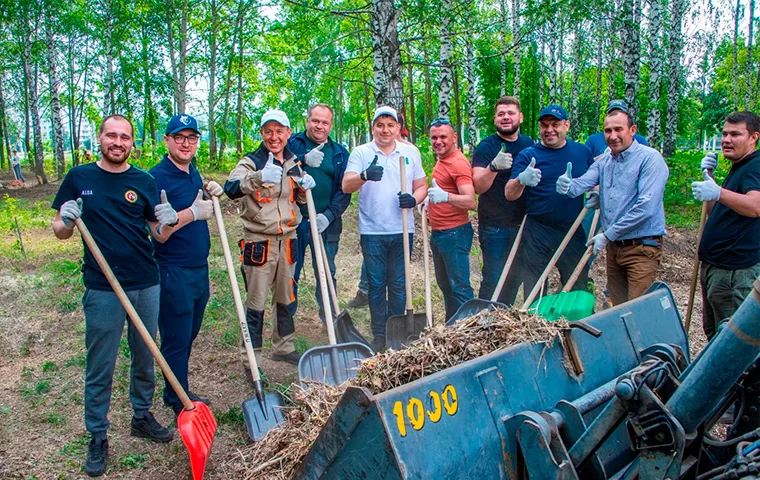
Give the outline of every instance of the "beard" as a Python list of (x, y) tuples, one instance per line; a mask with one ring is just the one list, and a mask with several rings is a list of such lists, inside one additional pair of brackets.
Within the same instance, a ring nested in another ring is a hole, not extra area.
[(520, 127), (519, 125), (515, 126), (511, 128), (503, 128), (497, 125), (496, 128), (497, 132), (501, 134), (501, 135), (508, 136), (512, 135), (518, 131)]
[(126, 162), (129, 156), (131, 149), (127, 149), (125, 148), (119, 151), (113, 147), (105, 148), (101, 145), (101, 150), (102, 158), (109, 163), (116, 165), (120, 165)]

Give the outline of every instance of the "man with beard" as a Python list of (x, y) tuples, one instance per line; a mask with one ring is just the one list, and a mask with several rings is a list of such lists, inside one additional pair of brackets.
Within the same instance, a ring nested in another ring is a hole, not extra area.
[[(533, 141), (529, 136), (520, 134), (520, 126), (523, 120), (519, 99), (507, 96), (497, 100), (495, 107), (494, 122), (497, 132), (483, 140), (474, 151), (472, 158), (472, 177), (475, 193), (479, 194), (478, 209), (478, 235), (483, 257), (482, 280), (478, 296), (490, 299), (496, 286), (515, 238), (524, 214), (524, 201), (521, 197), (513, 201), (505, 201), (504, 190), (511, 173), (513, 159), (524, 149), (533, 145)], [(498, 300), (510, 306), (514, 301), (521, 282), (518, 268), (512, 268)]]
[[(97, 162), (72, 168), (65, 177), (52, 205), (58, 212), (53, 222), (53, 229), (57, 238), (66, 239), (72, 237), (76, 218), (82, 218), (152, 337), (156, 335), (159, 304), (159, 274), (148, 232), (159, 242), (165, 241), (178, 221), (178, 215), (168, 202), (160, 201), (155, 181), (150, 174), (126, 162), (133, 148), (133, 129), (129, 120), (120, 115), (111, 115), (103, 120), (99, 130), (101, 157)], [(99, 476), (105, 472), (108, 453), (107, 431), (109, 424), (107, 416), (111, 398), (112, 379), (124, 324), (127, 314), (85, 244), (83, 272), (85, 291), (82, 301), (85, 320), (85, 341), (87, 353), (84, 402), (86, 428), (91, 435), (84, 472), (91, 476)], [(131, 355), (130, 384), (130, 400), (134, 413), (131, 423), (131, 435), (161, 442), (171, 441), (174, 434), (157, 422), (150, 411), (155, 387), (153, 357), (134, 326), (129, 321), (127, 337)]]

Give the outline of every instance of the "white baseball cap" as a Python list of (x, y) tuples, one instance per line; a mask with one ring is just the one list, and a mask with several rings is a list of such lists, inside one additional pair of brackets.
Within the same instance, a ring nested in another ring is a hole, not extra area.
[(384, 115), (392, 117), (398, 123), (398, 118), (397, 111), (393, 108), (389, 106), (381, 106), (376, 108), (372, 122), (373, 124), (377, 118)]
[(274, 109), (265, 112), (261, 119), (261, 127), (263, 127), (267, 122), (271, 121), (275, 121), (283, 126), (290, 128), (290, 123), (288, 117), (285, 112), (280, 110)]

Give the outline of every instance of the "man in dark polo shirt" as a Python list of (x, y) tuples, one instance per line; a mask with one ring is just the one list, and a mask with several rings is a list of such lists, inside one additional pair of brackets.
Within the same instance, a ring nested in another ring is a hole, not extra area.
[(723, 156), (731, 162), (731, 170), (720, 187), (714, 180), (713, 171), (717, 165), (717, 159), (713, 156), (706, 156), (702, 161), (700, 167), (703, 172), (703, 180), (691, 183), (695, 200), (706, 202), (710, 214), (705, 227), (699, 248), (699, 258), (702, 262), (700, 276), (703, 300), (703, 328), (708, 340), (714, 336), (720, 323), (729, 319), (750, 292), (754, 281), (760, 274), (760, 155), (756, 149), (760, 135), (760, 118), (752, 112), (743, 111), (730, 114), (726, 119), (723, 128), (721, 144)]
[[(72, 168), (66, 175), (51, 206), (58, 211), (53, 223), (54, 234), (61, 240), (72, 237), (76, 218), (82, 218), (151, 336), (155, 338), (159, 305), (159, 274), (148, 233), (160, 242), (165, 241), (179, 217), (169, 203), (161, 201), (152, 175), (126, 162), (133, 148), (133, 129), (130, 121), (121, 115), (111, 115), (103, 120), (98, 135), (101, 151), (100, 161)], [(111, 398), (112, 379), (123, 329), (127, 314), (85, 244), (83, 274), (85, 291), (82, 301), (85, 320), (85, 341), (87, 352), (84, 395), (85, 427), (91, 435), (84, 471), (91, 476), (101, 476), (106, 470), (108, 451), (107, 430), (110, 424), (107, 417)], [(127, 337), (131, 355), (130, 384), (129, 397), (134, 413), (131, 423), (131, 435), (159, 442), (169, 442), (174, 434), (157, 422), (149, 410), (152, 406), (155, 386), (153, 357), (136, 329), (129, 321)]]
[[(569, 164), (574, 176), (584, 175), (593, 161), (590, 150), (582, 144), (566, 139), (570, 124), (566, 110), (558, 105), (548, 105), (539, 114), (539, 130), (542, 142), (524, 150), (516, 157), (505, 192), (508, 201), (524, 197), (527, 217), (521, 248), (521, 267), (526, 295), (532, 289), (583, 207), (583, 197), (569, 198), (556, 192), (557, 179), (567, 172)], [(585, 251), (586, 240), (583, 230), (578, 228), (557, 264), (563, 285), (567, 281)], [(582, 289), (586, 287), (588, 267), (575, 283), (575, 288)]]
[[(208, 257), (210, 246), (207, 220), (213, 216), (212, 200), (204, 200), (203, 185), (199, 172), (192, 163), (198, 149), (200, 134), (196, 120), (191, 115), (174, 115), (168, 122), (164, 139), (168, 152), (159, 164), (150, 170), (159, 189), (165, 191), (167, 199), (178, 213), (179, 222), (172, 230), (171, 236), (163, 243), (154, 240), (155, 258), (160, 268), (160, 282), (161, 288), (158, 324), (161, 337), (161, 351), (175, 375), (192, 400), (209, 403), (208, 399), (202, 398), (188, 389), (188, 365), (192, 344), (200, 329), (209, 294)], [(168, 381), (164, 386), (163, 401), (178, 415), (184, 407)], [(211, 194), (222, 195), (223, 189), (214, 181), (208, 183), (207, 189)]]
[[(504, 189), (510, 177), (513, 159), (524, 149), (533, 145), (533, 140), (526, 135), (520, 134), (520, 126), (523, 120), (519, 100), (514, 97), (502, 97), (496, 101), (494, 119), (496, 133), (484, 139), (473, 152), (471, 161), (472, 167), (472, 178), (475, 191), (479, 195), (478, 206), (478, 235), (483, 258), (482, 279), (478, 295), (481, 298), (490, 298), (496, 286), (524, 215), (524, 200), (518, 197), (515, 201), (505, 201)], [(518, 268), (512, 268), (498, 300), (509, 305), (513, 304), (521, 282)]]

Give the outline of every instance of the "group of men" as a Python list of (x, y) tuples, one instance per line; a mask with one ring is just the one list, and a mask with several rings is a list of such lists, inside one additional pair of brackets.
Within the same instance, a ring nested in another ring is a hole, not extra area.
[[(195, 119), (187, 114), (170, 118), (164, 139), (168, 153), (149, 173), (127, 163), (133, 147), (133, 127), (127, 118), (115, 114), (103, 120), (99, 132), (101, 155), (97, 162), (76, 167), (67, 174), (54, 201), (54, 234), (63, 240), (72, 236), (77, 218), (83, 219), (152, 336), (160, 331), (162, 353), (192, 400), (209, 402), (188, 389), (188, 362), (209, 296), (208, 257), (210, 245), (207, 220), (214, 214), (210, 197), (225, 194), (238, 202), (244, 234), (239, 246), (245, 283), (247, 324), (257, 358), (261, 354), (267, 294), (272, 290), (272, 360), (297, 364), (300, 357), (294, 347), (298, 284), (309, 245), (313, 265), (319, 252), (310, 231), (305, 191), (311, 190), (319, 233), (333, 283), (343, 215), (353, 192), (358, 192), (359, 234), (375, 352), (385, 348), (385, 324), (390, 316), (402, 314), (405, 305), (402, 209), (428, 210), (435, 277), (444, 297), (446, 319), (474, 295), (470, 279), (470, 255), (474, 234), (469, 212), (476, 209), (483, 268), (478, 297), (490, 299), (521, 224), (524, 230), (516, 261), (498, 299), (511, 306), (522, 284), (527, 295), (584, 207), (600, 210), (600, 232), (575, 232), (557, 264), (564, 284), (589, 245), (596, 251), (606, 250), (608, 285), (613, 305), (642, 295), (655, 279), (662, 255), (662, 239), (665, 234), (663, 194), (669, 171), (660, 153), (644, 144), (624, 101), (609, 102), (604, 121), (605, 150), (600, 152), (566, 138), (571, 126), (564, 108), (552, 104), (539, 112), (539, 143), (519, 132), (523, 117), (518, 99), (504, 96), (496, 102), (494, 116), (495, 133), (483, 140), (473, 152), (471, 164), (457, 146), (457, 128), (446, 118), (437, 118), (429, 124), (430, 143), (437, 159), (429, 183), (417, 148), (402, 138), (398, 112), (389, 106), (377, 107), (371, 122), (372, 141), (349, 151), (330, 137), (335, 112), (328, 104), (316, 104), (308, 110), (305, 131), (294, 135), (287, 115), (278, 109), (265, 112), (260, 122), (261, 145), (238, 162), (223, 187), (212, 181), (205, 184), (193, 164), (201, 134)], [(760, 161), (755, 150), (760, 132), (760, 119), (750, 112), (738, 112), (727, 117), (722, 139), (723, 155), (733, 166), (721, 189), (712, 178), (718, 159), (708, 155), (700, 164), (705, 176), (693, 185), (694, 196), (712, 209), (700, 249), (706, 334), (714, 336), (718, 324), (732, 315), (760, 272), (760, 219)], [(85, 425), (91, 436), (85, 470), (92, 477), (105, 472), (108, 452), (107, 431), (112, 378), (126, 313), (88, 249), (85, 245), (83, 306), (86, 328)], [(150, 412), (154, 388), (153, 359), (132, 325), (127, 326), (132, 363), (130, 399), (134, 411), (130, 433), (163, 443), (172, 440), (172, 432), (158, 423)], [(164, 387), (163, 401), (178, 414), (183, 406), (169, 384)], [(572, 288), (586, 289), (588, 266)], [(413, 215), (407, 216), (410, 245), (414, 229)], [(326, 306), (318, 296), (322, 321)]]

